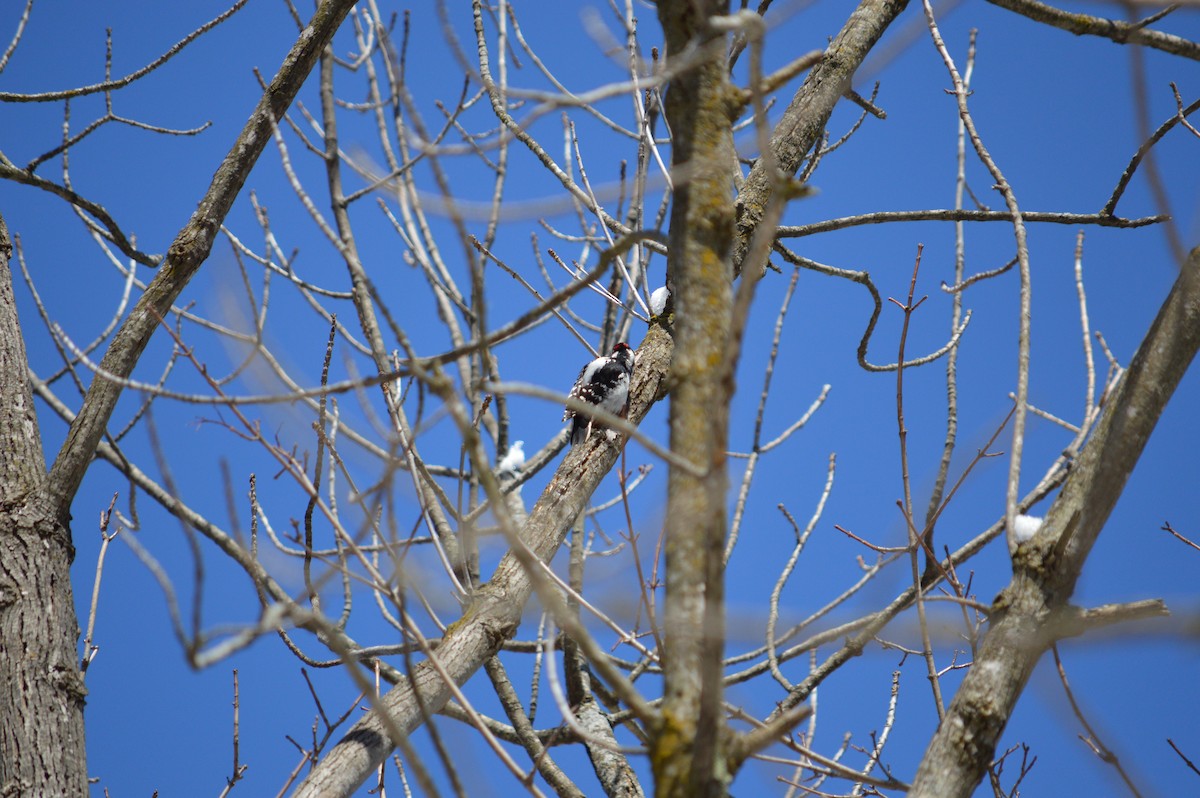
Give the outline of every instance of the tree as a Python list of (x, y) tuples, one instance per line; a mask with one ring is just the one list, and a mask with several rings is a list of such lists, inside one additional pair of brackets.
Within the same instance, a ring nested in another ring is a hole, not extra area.
[[(777, 790), (930, 795), (1015, 794), (1039, 774), (1013, 714), (1047, 651), (1092, 749), (1133, 790), (1141, 780), (1070, 690), (1061, 641), (1107, 629), (1163, 629), (1161, 593), (1076, 595), (1085, 564), (1200, 343), (1200, 252), (1173, 205), (1194, 211), (1195, 109), (1183, 79), (1199, 56), (1195, 14), (1169, 9), (1123, 23), (1019, 0), (969, 4), (951, 24), (929, 3), (876, 0), (804, 11), (660, 0), (656, 25), (633, 3), (584, 18), (595, 56), (531, 7), (473, 5), (399, 16), (375, 2), (322, 1), (307, 24), (289, 3), (296, 34), (181, 230), (150, 233), (87, 166), (117, 146), (171, 203), (195, 203), (183, 164), (222, 131), (169, 127), (138, 92), (165, 81), (190, 117), (209, 97), (186, 89), (176, 64), (203, 64), (199, 86), (216, 86), (212, 52), (242, 24), (269, 53), (282, 30), (240, 1), (140, 68), (121, 72), (122, 37), (109, 34), (102, 82), (74, 75), (75, 89), (0, 92), (29, 132), (2, 148), (0, 210), (20, 235), (18, 198), (47, 196), (74, 215), (125, 286), (107, 318), (72, 318), (38, 243), (0, 233), (4, 594), (0, 607), (0, 789), (15, 794), (85, 794), (84, 715), (98, 610), (110, 542), (137, 556), (118, 573), (153, 575), (178, 645), (167, 654), (201, 670), (232, 662), (243, 675), (304, 671), (312, 730), (300, 743), (291, 776), (235, 733), (227, 790), (260, 769), (300, 796), (353, 794), (362, 784), (471, 793), (473, 760), (536, 793), (716, 797), (758, 778), (777, 778)], [(1105, 69), (1130, 50), (1133, 108), (1074, 104), (1051, 167), (1020, 136), (1063, 127), (1050, 106), (1006, 107), (1023, 65), (979, 58), (973, 24), (982, 36), (1045, 37), (1067, 57), (1078, 47)], [(627, 417), (596, 414), (589, 439), (569, 449), (555, 414), (578, 365), (627, 339), (638, 351)], [(1149, 253), (1140, 268), (1175, 280), (1164, 300), (1108, 274), (1084, 284), (1084, 229), (1118, 260), (1123, 247)], [(69, 567), (82, 540), (78, 520), (103, 507), (98, 558), (90, 604), (81, 658)], [(102, 138), (119, 125), (164, 142), (178, 179), (152, 179), (154, 152)], [(29, 1), (0, 67), (21, 63), (38, 16)], [(1071, 145), (1108, 161), (1046, 180), (1036, 173), (1069, 161)], [(915, 666), (930, 694), (897, 714), (902, 674)], [(1171, 758), (1183, 781), (1190, 748), (1157, 740), (1129, 751)], [(104, 503), (80, 493), (95, 458), (111, 465)], [(1122, 337), (1092, 338), (1095, 296), (1125, 300), (1099, 314)], [(1050, 225), (1075, 236), (1073, 275), (1063, 270)], [(796, 301), (803, 306), (807, 358), (791, 354)], [(53, 109), (59, 143), (36, 136), (39, 109)], [(884, 718), (846, 694), (870, 690), (885, 703)], [(66, 423), (60, 448), (41, 440), (53, 417)], [(817, 720), (848, 734), (840, 748), (817, 735)], [(1083, 339), (1069, 380), (1058, 349)], [(838, 416), (839, 380), (862, 405)], [(954, 181), (933, 178), (931, 163), (956, 165)], [(1063, 419), (1083, 376), (1084, 408)], [(153, 527), (177, 519), (177, 545)], [(203, 424), (187, 439), (183, 421), (200, 413)], [(1116, 140), (1127, 117), (1138, 141)], [(14, 258), (27, 289), (13, 293)]]

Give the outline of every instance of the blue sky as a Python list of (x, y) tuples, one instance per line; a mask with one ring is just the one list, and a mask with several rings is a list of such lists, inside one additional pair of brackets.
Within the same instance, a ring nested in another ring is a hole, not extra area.
[[(827, 383), (830, 397), (806, 428), (764, 459), (753, 485), (741, 540), (728, 574), (731, 651), (761, 643), (767, 599), (794, 540), (776, 505), (807, 521), (821, 492), (830, 452), (839, 465), (827, 508), (783, 593), (782, 617), (800, 619), (858, 578), (857, 556), (871, 554), (833, 529), (836, 524), (885, 546), (904, 543), (893, 375), (861, 372), (853, 356), (871, 307), (862, 287), (803, 271), (787, 319), (764, 425), (770, 439), (800, 416)], [(233, 667), (240, 675), (242, 761), (250, 768), (234, 794), (274, 794), (300, 760), (286, 734), (307, 746), (316, 712), (296, 659), (271, 635), (219, 665), (193, 672), (172, 635), (162, 591), (129, 547), (117, 540), (107, 556), (96, 635), (101, 650), (88, 673), (89, 771), (112, 796), (217, 794), (229, 772)], [(1127, 48), (1039, 26), (983, 2), (963, 2), (942, 20), (942, 34), (962, 68), (968, 29), (980, 29), (971, 108), (981, 134), (1025, 210), (1096, 212), (1139, 144)], [(297, 34), (283, 3), (254, 1), (156, 72), (114, 96), (115, 112), (157, 126), (210, 128), (193, 138), (163, 137), (111, 123), (71, 152), (72, 185), (110, 210), (147, 252), (162, 253), (185, 222), (260, 92), (252, 70), (271, 76)], [(926, 33), (869, 71), (888, 119), (871, 119), (815, 173), (815, 197), (794, 204), (784, 221), (799, 224), (872, 211), (951, 207), (954, 200), (956, 114), (944, 68)], [(1061, 653), (1087, 717), (1150, 794), (1184, 793), (1199, 783), (1164, 742), (1169, 736), (1196, 760), (1200, 746), (1195, 724), (1197, 645), (1177, 625), (1161, 624), (1131, 636), (1067, 641)], [(1195, 457), (1200, 380), (1192, 372), (1173, 399), (1080, 579), (1076, 601), (1084, 606), (1162, 596), (1180, 621), (1196, 617), (1199, 555), (1159, 530), (1164, 521), (1200, 539)], [(35, 92), (97, 82), (103, 77), (105, 27), (113, 28), (114, 76), (139, 68), (222, 9), (221, 3), (37, 5), (20, 47), (0, 77), (0, 91)], [(230, 530), (247, 530), (246, 479), (256, 473), (260, 501), (280, 530), (304, 513), (304, 500), (261, 452), (211, 420), (230, 417), (210, 407), (158, 400), (152, 416), (183, 498)], [(0, 210), (23, 252), (48, 311), (76, 343), (90, 341), (107, 323), (122, 291), (122, 280), (61, 200), (25, 187), (0, 182)], [(938, 287), (953, 275), (953, 227), (946, 222), (858, 227), (792, 242), (799, 253), (823, 263), (871, 272), (883, 296), (904, 296), (918, 244), (924, 247), (917, 294), (930, 296), (912, 322), (909, 354), (933, 351), (948, 337), (950, 299)], [(883, 760), (907, 780), (935, 725), (922, 662), (875, 646), (822, 685), (816, 749), (832, 753), (848, 731), (859, 746), (883, 723), (893, 670), (901, 671), (898, 719)], [(1084, 371), (1073, 267), (1076, 227), (1036, 225), (1029, 232), (1034, 294), (1032, 403), (1074, 421), (1083, 407)], [(1091, 324), (1126, 365), (1176, 275), (1161, 229), (1091, 229), (1083, 252)], [(960, 353), (960, 439), (952, 474), (956, 476), (1004, 418), (1015, 382), (1017, 280), (1012, 273), (966, 292), (973, 316)], [(1048, 659), (1040, 664), (1003, 741), (1029, 743), (1039, 760), (1023, 784), (1024, 794), (1123, 794), (1113, 775), (1084, 745)], [(516, 10), (527, 39), (573, 91), (623, 79), (590, 27), (594, 17), (613, 30), (604, 5), (542, 3)], [(446, 337), (389, 224), (370, 198), (354, 209), (359, 248), (384, 296), (424, 354), (446, 347)], [(347, 291), (346, 271), (285, 183), (278, 153), (270, 146), (248, 181), (301, 274), (334, 290)], [(945, 374), (939, 362), (906, 375), (910, 458), (916, 504), (923, 509), (942, 448)], [(548, 324), (498, 350), (506, 378), (566, 391), (588, 353), (558, 325)], [(761, 284), (738, 382), (730, 448), (746, 451), (775, 320), (790, 273), (786, 266)], [(411, 11), (411, 92), (426, 119), (439, 118), (433, 101), (456, 102), (463, 79), (434, 14), (422, 6)], [(128, 514), (130, 486), (105, 463), (94, 465), (74, 505), (75, 603), (85, 624), (99, 542), (96, 519), (115, 493)], [(315, 385), (328, 328), (277, 280), (267, 337), (296, 379)], [(1200, 139), (1177, 127), (1155, 149), (1178, 229), (1188, 247), (1200, 243)], [(939, 524), (939, 540), (954, 548), (1002, 515), (1007, 458), (981, 463)], [(843, 21), (849, 3), (774, 8), (766, 55), (769, 70), (822, 45)], [(239, 626), (255, 619), (255, 595), (244, 575), (203, 542), (205, 627)], [(223, 240), (181, 301), (244, 330), (247, 312), (236, 262)], [(56, 145), (61, 135), (62, 105), (0, 105), (0, 151), (19, 165)], [(164, 567), (187, 602), (194, 591), (192, 559), (179, 523), (138, 495), (139, 541)], [(470, 795), (511, 795), (520, 790), (468, 729), (443, 718), (437, 727), (455, 746)], [(1173, 114), (1172, 80), (1188, 103), (1200, 95), (1200, 66), (1149, 51), (1145, 53), (1151, 128)], [(630, 503), (644, 553), (652, 548), (664, 510), (665, 465), (631, 444), (627, 466), (654, 465)], [(610, 185), (633, 148), (573, 111), (592, 183)], [(614, 615), (631, 617), (628, 550), (590, 564), (590, 588)], [(496, 250), (536, 281), (529, 240), (578, 256), (529, 217), (506, 222)], [(559, 431), (560, 409), (541, 400), (513, 397), (513, 435), (535, 451)], [(1048, 421), (1030, 418), (1022, 489), (1031, 488), (1071, 435)], [(967, 273), (996, 268), (1013, 255), (1010, 226), (967, 227)], [(20, 277), (16, 292), (32, 362), (39, 375), (57, 370), (58, 356)], [(516, 148), (506, 197), (533, 200), (556, 196), (556, 180)], [(311, 450), (310, 416), (287, 405), (250, 409), (280, 441)], [(886, 604), (911, 578), (900, 562), (827, 622), (843, 622)], [(971, 563), (975, 596), (986, 604), (1008, 581), (1007, 555), (995, 543)], [(533, 301), (500, 271), (488, 272), (493, 327), (521, 314)], [(463, 199), (487, 201), (491, 180), (471, 158), (446, 159), (447, 171)], [(339, 670), (309, 671), (327, 712), (340, 716), (356, 693)], [(216, 373), (228, 373), (242, 353), (188, 326), (202, 358)], [(888, 306), (870, 347), (873, 362), (894, 362), (901, 314)], [(357, 597), (354, 631), (363, 643), (395, 642), (363, 594)], [(767, 680), (731, 690), (729, 699), (764, 714), (783, 693)], [(376, 392), (342, 398), (343, 411), (366, 431), (382, 415)], [(258, 250), (263, 238), (245, 192), (226, 224)], [(432, 459), (451, 466), (458, 455), (445, 419), (423, 434)], [(782, 794), (776, 771), (764, 766), (739, 778), (734, 794)], [(1130, 218), (1158, 212), (1140, 173), (1117, 209)], [(342, 144), (378, 156), (370, 125), (343, 113)], [(555, 111), (531, 128), (555, 157), (563, 158), (562, 116)], [(468, 276), (450, 224), (439, 218), (436, 232), (460, 285)], [(290, 135), (292, 159), (321, 203), (319, 166)], [(335, 380), (370, 371), (367, 361), (343, 346), (334, 357)], [(984, 203), (1003, 206), (979, 162), (969, 158), (968, 180)], [(160, 334), (135, 377), (155, 380), (171, 350)], [(1177, 11), (1160, 28), (1200, 39), (1200, 11)], [(48, 458), (58, 450), (66, 429), (48, 410), (39, 417)], [(103, 112), (100, 97), (72, 102), (73, 131)], [(416, 520), (411, 488), (400, 480), (394, 496), (402, 524)], [(167, 384), (176, 391), (203, 391), (202, 380), (183, 364)], [(430, 600), (451, 620), (453, 604), (446, 586), (429, 573)], [(350, 466), (369, 484), (380, 463), (347, 446)], [(160, 474), (143, 433), (125, 444), (149, 472)], [(229, 389), (240, 394), (278, 389), (254, 370)], [(907, 614), (882, 636), (912, 647), (915, 619)], [(653, 7), (638, 5), (645, 50), (657, 42)], [(451, 23), (472, 54), (469, 9), (454, 7)], [(295, 564), (278, 557), (269, 562), (293, 591), (302, 587)], [(642, 430), (666, 441), (666, 404), (647, 417)], [(843, 103), (829, 125), (834, 138), (853, 124), (857, 110)], [(915, 1), (881, 47), (923, 20)], [(544, 90), (545, 83), (525, 61), (511, 84)], [(629, 125), (630, 101), (606, 99), (604, 110)], [(127, 391), (113, 425), (125, 423), (142, 399)], [(362, 100), (361, 80), (341, 74), (346, 100)], [(584, 296), (573, 309), (598, 320), (602, 305)], [(486, 106), (463, 116), (475, 130), (489, 127)], [(610, 537), (627, 527), (621, 513), (600, 520)], [(236, 518), (230, 519), (222, 467), (231, 474)], [(547, 470), (524, 488), (529, 503), (550, 476)], [(65, 379), (55, 387), (74, 408), (80, 399)], [(794, 681), (806, 672), (803, 656), (784, 667)], [(611, 478), (596, 494), (603, 501), (618, 493)], [(314, 112), (319, 106), (311, 85), (300, 98)], [(1078, 7), (1093, 13), (1122, 12), (1093, 2)], [(343, 30), (336, 47), (345, 56), (354, 44)], [(469, 695), (493, 712), (482, 687)], [(938, 647), (943, 668), (955, 643)], [(58, 180), (57, 161), (38, 172)], [(584, 792), (599, 791), (583, 771)]]

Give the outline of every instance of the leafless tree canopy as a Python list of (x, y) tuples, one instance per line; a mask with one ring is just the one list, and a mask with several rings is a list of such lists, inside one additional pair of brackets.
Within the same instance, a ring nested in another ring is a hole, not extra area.
[[(157, 582), (177, 644), (152, 655), (204, 669), (251, 661), (308, 682), (292, 700), (314, 719), (311, 728), (270, 728), (296, 746), (290, 763), (256, 761), (238, 723), (246, 690), (233, 670), (233, 758), (225, 793), (253, 772), (275, 779), (242, 788), (314, 798), (371, 789), (422, 795), (469, 794), (485, 772), (499, 794), (711, 797), (770, 789), (781, 795), (1018, 796), (1039, 755), (1009, 723), (1040, 660), (1051, 660), (1072, 712), (1062, 723), (1087, 742), (1106, 778), (1137, 795), (1145, 788), (1116, 749), (1163, 751), (1164, 741), (1109, 739), (1072, 691), (1062, 640), (1161, 624), (1168, 608), (1155, 592), (1112, 591), (1099, 607), (1072, 603), (1089, 556), (1200, 343), (1200, 258), (1195, 224), (1172, 215), (1179, 196), (1196, 209), (1197, 9), (1129, 1), (1072, 13), (1031, 0), (728, 4), (709, 0), (629, 0), (551, 14), (573, 25), (553, 32), (538, 3), (445, 3), (412, 12), (374, 0), (322, 0), (312, 13), (286, 0), (272, 19), (293, 37), (287, 55), (254, 73), (257, 106), (222, 107), (220, 88), (195, 99), (195, 127), (168, 127), (132, 93), (171, 78), (173, 65), (248, 24), (241, 0), (140, 66), (122, 72), (121, 38), (109, 34), (103, 73), (68, 89), (0, 84), (0, 214), (0, 570), (0, 795), (87, 795), (83, 710), (106, 626), (138, 622), (104, 614), (117, 549)], [(1066, 64), (1077, 41), (1103, 50), (1135, 89), (1058, 136), (1069, 142), (1135, 129), (1121, 160), (1055, 179), (1100, 188), (1081, 209), (1016, 178), (1039, 153), (992, 134), (1005, 114), (1036, 119), (1051, 108), (1006, 108), (995, 99), (1018, 83), (1021, 54), (985, 59), (988, 30), (949, 34), (952, 12), (1054, 36)], [(182, 162), (219, 147), (181, 230), (147, 230), (89, 168), (115, 159), (153, 195), (175, 198), (187, 181), (146, 172), (137, 149), (148, 136)], [(637, 349), (628, 413), (621, 417), (568, 404), (592, 417), (593, 434), (573, 447), (557, 420), (578, 367), (623, 341)], [(62, 311), (73, 285), (14, 221), (23, 197), (54, 198), (54, 228), (85, 230), (89, 318)], [(1175, 283), (1127, 348), (1111, 347), (1091, 315), (1087, 287), (1134, 293), (1147, 273)], [(1085, 280), (1089, 233), (1152, 243), (1156, 258)], [(27, 29), (61, 10), (29, 2), (9, 16), (0, 76), (33, 52)], [(888, 138), (887, 120), (923, 95), (942, 103), (917, 141)], [(1077, 380), (1039, 379), (1040, 353), (1069, 349)], [(1195, 526), (1166, 524), (1173, 553), (1200, 563)], [(1170, 757), (1194, 790), (1200, 749), (1171, 743)], [(927, 164), (919, 187), (879, 171), (909, 161)], [(1074, 237), (1073, 257), (1036, 231), (1066, 226)], [(16, 130), (50, 110), (58, 138)], [(82, 486), (102, 472), (107, 500), (97, 507)], [(232, 113), (242, 127), (214, 144)]]

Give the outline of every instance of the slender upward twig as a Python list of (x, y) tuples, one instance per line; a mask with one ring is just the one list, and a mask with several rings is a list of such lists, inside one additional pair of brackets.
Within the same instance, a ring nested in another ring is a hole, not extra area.
[(1013, 544), (1013, 530), (1019, 498), (1019, 488), (1028, 404), (1032, 311), (1031, 274), (1025, 224), (1013, 190), (984, 144), (967, 107), (968, 91), (938, 30), (930, 0), (923, 0), (926, 18), (935, 47), (942, 57), (953, 84), (960, 117), (973, 147), (995, 182), (995, 187), (1002, 195), (1011, 216), (1020, 278), (1020, 290), (1018, 314), (1018, 336), (1016, 408), (1013, 418), (1013, 427), (1006, 498), (1006, 524), (1009, 532), (1010, 548)]

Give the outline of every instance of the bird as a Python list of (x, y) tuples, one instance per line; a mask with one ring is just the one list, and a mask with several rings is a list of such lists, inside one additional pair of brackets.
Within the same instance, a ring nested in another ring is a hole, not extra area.
[[(619, 342), (613, 348), (611, 355), (598, 357), (583, 367), (568, 396), (595, 406), (611, 414), (624, 417), (629, 407), (629, 392), (634, 362), (634, 353), (627, 343)], [(570, 435), (571, 444), (576, 445), (587, 440), (596, 421), (585, 411), (577, 411), (568, 406), (563, 414), (563, 420), (573, 419)]]

